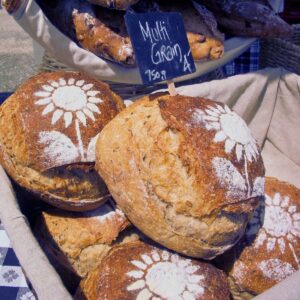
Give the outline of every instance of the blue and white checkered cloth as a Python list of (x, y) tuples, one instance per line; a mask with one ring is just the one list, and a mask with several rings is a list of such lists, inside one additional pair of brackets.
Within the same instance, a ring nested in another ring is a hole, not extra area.
[(15, 253), (11, 247), (10, 241), (0, 221), (0, 299), (7, 300), (36, 300), (36, 298), (32, 292), (30, 286), (25, 277)]

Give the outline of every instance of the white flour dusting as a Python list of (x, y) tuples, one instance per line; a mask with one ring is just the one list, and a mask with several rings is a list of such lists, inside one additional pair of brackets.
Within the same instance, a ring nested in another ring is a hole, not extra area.
[(127, 273), (127, 276), (135, 280), (127, 288), (128, 291), (139, 291), (136, 300), (156, 299), (195, 299), (204, 293), (203, 280), (206, 278), (202, 275), (195, 274), (200, 268), (198, 265), (193, 265), (191, 260), (182, 258), (177, 255), (165, 251), (161, 252), (155, 250), (148, 254), (141, 255), (142, 261), (136, 260), (131, 261), (131, 264), (138, 268), (138, 270), (134, 270)]
[(279, 259), (270, 259), (260, 262), (258, 265), (259, 269), (261, 270), (263, 274), (266, 278), (274, 280), (278, 282), (293, 274), (296, 271), (290, 263), (284, 262)]

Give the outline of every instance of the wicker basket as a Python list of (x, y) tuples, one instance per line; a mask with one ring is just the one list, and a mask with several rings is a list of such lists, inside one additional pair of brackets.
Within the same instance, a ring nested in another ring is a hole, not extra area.
[[(143, 95), (152, 93), (156, 90), (166, 88), (166, 85), (162, 84), (150, 85), (136, 84), (132, 84), (118, 83), (107, 81), (101, 80), (110, 85), (110, 88), (124, 99), (135, 98), (139, 97)], [(42, 59), (42, 62), (39, 68), (39, 72), (69, 71), (75, 71), (64, 64), (60, 62), (48, 53), (46, 51)], [(187, 85), (209, 81), (216, 79), (221, 79), (225, 78), (222, 68), (218, 68), (218, 69), (206, 74), (193, 79), (176, 83), (177, 88), (179, 86)]]
[(300, 24), (296, 24), (298, 25), (293, 25), (294, 33), (290, 38), (284, 39), (274, 38), (276, 39), (264, 39), (261, 41), (260, 60), (260, 67), (282, 67), (290, 71), (295, 73), (300, 74)]

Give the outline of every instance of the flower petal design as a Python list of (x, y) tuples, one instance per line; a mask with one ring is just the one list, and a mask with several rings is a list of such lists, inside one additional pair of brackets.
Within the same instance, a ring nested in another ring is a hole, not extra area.
[(219, 111), (223, 113), (226, 113), (225, 109), (220, 105), (218, 103), (216, 106)]
[(145, 287), (145, 281), (143, 280), (140, 280), (136, 281), (132, 284), (127, 287), (127, 290), (130, 291), (140, 289)]
[(204, 115), (203, 118), (203, 120), (208, 121), (212, 121), (217, 122), (218, 120), (218, 118), (213, 116)]
[(150, 300), (152, 296), (152, 293), (146, 288), (142, 290), (141, 290), (137, 296), (136, 300)]
[(221, 142), (225, 140), (227, 136), (226, 135), (222, 130), (218, 132), (217, 132), (214, 138), (214, 142)]
[(95, 121), (95, 118), (93, 114), (89, 109), (85, 108), (84, 107), (83, 111), (91, 120)]
[(46, 115), (54, 110), (54, 106), (53, 103), (49, 103), (51, 104), (48, 104), (45, 108), (42, 113), (43, 116)]
[(88, 102), (90, 102), (96, 104), (102, 103), (104, 101), (100, 98), (94, 97), (90, 97), (88, 98)]
[(277, 239), (269, 237), (267, 240), (267, 248), (270, 252), (271, 251), (274, 249), (276, 240)]
[(141, 255), (141, 257), (143, 260), (147, 265), (151, 265), (153, 262), (153, 260), (147, 255)]
[(171, 261), (176, 264), (177, 263), (179, 262), (179, 256), (175, 254), (172, 254), (171, 257)]
[(49, 85), (44, 85), (42, 86), (43, 90), (50, 92), (52, 92), (54, 89), (55, 88)]
[(297, 213), (293, 214), (293, 220), (298, 221), (300, 220), (300, 213)]
[(262, 230), (260, 230), (259, 234), (255, 241), (255, 246), (253, 247), (257, 248), (262, 245), (267, 238), (266, 233)]
[(187, 284), (187, 287), (190, 292), (193, 292), (194, 295), (199, 295), (203, 294), (204, 290), (204, 289), (201, 285), (195, 284)]
[(56, 88), (60, 87), (59, 86), (59, 85), (56, 81), (52, 81), (51, 80), (50, 85)]
[(94, 97), (100, 93), (100, 91), (88, 91), (87, 93), (87, 97), (88, 96)]
[(73, 118), (73, 114), (70, 112), (65, 112), (64, 114), (65, 128), (68, 128), (72, 122)]
[(193, 276), (189, 276), (188, 279), (189, 282), (192, 283), (197, 284), (195, 283), (200, 283), (204, 278), (204, 276), (202, 275), (191, 275)]
[(272, 203), (272, 198), (270, 196), (266, 194), (265, 197), (265, 203), (269, 206), (270, 206), (274, 203)]
[(85, 91), (86, 91), (90, 90), (93, 86), (93, 84), (87, 84), (83, 86), (82, 85), (82, 89)]
[(160, 261), (160, 257), (157, 251), (153, 251), (152, 253), (152, 257), (155, 262), (156, 262)]
[(165, 261), (169, 260), (170, 255), (167, 251), (163, 251), (162, 254), (162, 259)]
[(56, 122), (60, 119), (63, 114), (63, 110), (58, 109), (56, 110), (55, 110), (53, 114), (51, 123), (52, 125), (56, 124)]
[(209, 109), (207, 109), (205, 110), (207, 114), (215, 117), (219, 117), (220, 113), (217, 111)]
[(49, 104), (52, 100), (52, 99), (50, 96), (49, 98), (45, 98), (37, 101), (34, 103), (37, 105), (44, 105)]
[(273, 203), (272, 201), (273, 205), (278, 206), (280, 205), (281, 197), (279, 193), (275, 193), (274, 197), (273, 198)]
[(85, 82), (83, 81), (85, 80), (79, 80), (74, 84), (79, 87), (83, 86)]
[(278, 243), (281, 253), (284, 253), (285, 249), (285, 242), (283, 238), (279, 238), (278, 241)]
[(224, 108), (227, 114), (231, 114), (234, 112), (226, 105), (224, 105)]
[(182, 297), (183, 295), (183, 300), (194, 300), (196, 299), (193, 293), (192, 293), (188, 291), (184, 291)]
[(135, 266), (140, 269), (145, 270), (147, 269), (147, 265), (146, 265), (140, 261), (136, 260), (134, 260), (130, 262)]
[(142, 278), (144, 276), (144, 272), (142, 271), (131, 271), (125, 274), (128, 275), (128, 276), (133, 278), (138, 279)]
[(241, 144), (237, 144), (236, 148), (236, 152), (237, 160), (240, 161), (242, 157), (243, 151), (243, 146)]
[(259, 263), (258, 266), (259, 268), (262, 272), (265, 277), (270, 279), (275, 280), (278, 282), (284, 279), (292, 274), (296, 271), (291, 264), (290, 264), (279, 259), (272, 259), (268, 260), (265, 260)]
[(60, 78), (59, 81), (59, 85), (61, 86), (65, 86), (67, 84), (65, 80), (62, 78)]
[(90, 110), (96, 113), (100, 114), (101, 113), (99, 109), (96, 105), (92, 103), (88, 103), (87, 106)]
[(74, 78), (70, 78), (68, 81), (68, 85), (74, 85), (75, 81), (75, 79)]
[(34, 93), (35, 96), (40, 97), (48, 97), (52, 94), (50, 92), (44, 91), (41, 91)]
[(221, 127), (219, 123), (217, 122), (209, 122), (211, 123), (207, 123), (205, 126), (207, 130), (215, 130), (217, 131), (221, 129)]
[(291, 214), (295, 213), (297, 210), (296, 206), (291, 206), (288, 208), (288, 212)]
[(193, 265), (191, 266), (190, 266), (185, 269), (188, 274), (192, 274), (198, 271), (199, 270), (199, 266)]
[(248, 161), (252, 162), (252, 156), (250, 152), (248, 147), (245, 147), (245, 151), (246, 157)]
[(85, 114), (81, 111), (77, 111), (76, 114), (77, 117), (84, 126), (86, 126), (86, 119)]
[(230, 139), (227, 139), (225, 143), (225, 151), (227, 154), (231, 153), (231, 152), (234, 147), (236, 143), (236, 142)]
[(284, 208), (289, 206), (289, 197), (287, 196), (285, 196), (282, 201), (281, 203), (281, 207), (283, 207)]

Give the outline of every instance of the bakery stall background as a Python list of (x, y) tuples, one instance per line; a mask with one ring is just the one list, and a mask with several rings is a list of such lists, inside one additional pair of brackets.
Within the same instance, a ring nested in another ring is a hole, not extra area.
[[(3, 9), (0, 9), (0, 27), (7, 29), (0, 32), (0, 91), (2, 100), (17, 89), (21, 83), (42, 70), (71, 70), (67, 66), (48, 53), (45, 54), (43, 48), (34, 42)], [(14, 183), (14, 189), (20, 202), (21, 211), (27, 216), (32, 227), (36, 224), (36, 234), (44, 243), (44, 251), (60, 260), (62, 264), (57, 264), (57, 260), (51, 261), (64, 277), (64, 284), (74, 293), (83, 268), (83, 274), (89, 268), (91, 263), (84, 257), (74, 259), (72, 245), (64, 244), (65, 236), (61, 238), (60, 233), (55, 226), (55, 218), (60, 218), (53, 211), (54, 221), (50, 218), (52, 213), (48, 204), (33, 200), (32, 195), (26, 192)], [(0, 274), (0, 292), (4, 299), (35, 299), (36, 295), (32, 293), (30, 283), (27, 282), (12, 248), (7, 235), (2, 225), (0, 223), (0, 260), (2, 266)], [(234, 75), (247, 73), (259, 70), (263, 64), (260, 63), (261, 47), (270, 46), (270, 40), (253, 40), (246, 48), (243, 54), (226, 64), (218, 67), (214, 70), (183, 83), (176, 83), (177, 87), (202, 82), (208, 82), (214, 79), (221, 79)], [(177, 259), (171, 256), (175, 254), (160, 253), (156, 255), (152, 253), (145, 258), (139, 255), (131, 259), (140, 263), (132, 263), (132, 280), (141, 284), (137, 274), (143, 272), (145, 266), (151, 270), (153, 261), (157, 258), (166, 264)], [(141, 94), (155, 90), (157, 88), (136, 85), (129, 87), (125, 85), (111, 84), (112, 89), (119, 91), (125, 90), (124, 95)], [(296, 11), (299, 6), (293, 6), (296, 1), (286, 1), (287, 10), (280, 15), (291, 24), (300, 23), (299, 16)], [(187, 263), (187, 268), (193, 268), (194, 273), (187, 271), (189, 283), (194, 283), (198, 284), (205, 280), (199, 266), (193, 267)], [(121, 224), (115, 227), (114, 239), (121, 233), (121, 240), (127, 238), (123, 231), (127, 232), (127, 221), (117, 214), (113, 217)], [(291, 60), (292, 71), (300, 73), (299, 61), (297, 55), (297, 48), (290, 49), (289, 44), (286, 50), (297, 57)], [(289, 274), (293, 273), (297, 267), (291, 252), (288, 262), (284, 267)], [(108, 237), (108, 241), (104, 240), (97, 255), (104, 255), (109, 250), (112, 237)], [(203, 292), (192, 287), (185, 289), (186, 297), (196, 297)], [(238, 296), (242, 293), (243, 285), (229, 282), (234, 285), (233, 290)], [(150, 291), (133, 284), (132, 290), (145, 295)], [(70, 263), (73, 267), (71, 272), (78, 271), (79, 278), (70, 280)], [(294, 239), (299, 234), (291, 232), (291, 240), (286, 241), (286, 245), (295, 245)], [(108, 209), (104, 207), (99, 216), (107, 214), (115, 208), (113, 203)], [(297, 33), (295, 38), (291, 37), (290, 41), (296, 48), (300, 44)], [(86, 246), (86, 240), (81, 240), (79, 235), (77, 247), (82, 248)], [(285, 202), (280, 203), (274, 198), (272, 205), (284, 208)], [(298, 224), (298, 215), (296, 211), (290, 213), (294, 222)], [(277, 260), (273, 259), (266, 267), (279, 266)], [(129, 232), (129, 241), (137, 243), (135, 235)], [(82, 290), (89, 286), (89, 278), (82, 283)], [(49, 215), (45, 214), (40, 220), (40, 210), (49, 211)], [(66, 213), (65, 217), (72, 222), (73, 213)], [(61, 249), (67, 253), (67, 259), (61, 257)], [(280, 65), (284, 67), (288, 60), (283, 58)], [(275, 239), (282, 249), (282, 239)], [(97, 226), (92, 222), (91, 229), (85, 224), (90, 231)], [(46, 235), (46, 226), (51, 231), (50, 235)], [(220, 299), (226, 299), (227, 295), (225, 291)], [(95, 259), (92, 254), (88, 253), (88, 259)], [(272, 245), (272, 237), (265, 241)], [(90, 276), (99, 276), (99, 270)], [(276, 66), (273, 59), (268, 65)], [(108, 218), (108, 220), (116, 225), (114, 219)], [(268, 49), (264, 48), (263, 53), (267, 53)], [(7, 3), (14, 3), (14, 1), (3, 1)], [(239, 279), (239, 273), (233, 280)], [(69, 229), (68, 224), (64, 224), (65, 228)], [(281, 57), (287, 54), (280, 52)], [(225, 39), (232, 38), (228, 34)], [(44, 101), (44, 95), (39, 101)], [(56, 235), (60, 236), (61, 240), (57, 239)], [(61, 267), (65, 263), (67, 268)], [(294, 30), (299, 30), (296, 25)], [(274, 47), (270, 50), (274, 53)], [(95, 218), (95, 214), (89, 217)], [(141, 247), (138, 243), (135, 247)], [(259, 286), (259, 292), (263, 291)], [(277, 274), (278, 278), (283, 275)], [(250, 296), (254, 295), (249, 292)]]

